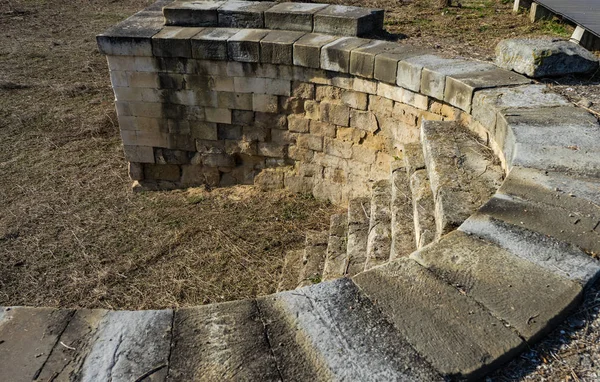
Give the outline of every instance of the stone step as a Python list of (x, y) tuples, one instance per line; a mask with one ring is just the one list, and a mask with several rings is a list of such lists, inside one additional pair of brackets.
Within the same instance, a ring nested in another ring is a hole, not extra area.
[(258, 305), (263, 315), (267, 317), (266, 332), (281, 373), (282, 380), (306, 381), (311, 380), (336, 381), (441, 381), (442, 379), (384, 317), (370, 300), (364, 296), (349, 278), (334, 280), (311, 286), (258, 299)]
[(349, 200), (348, 213), (348, 229), (347, 252), (347, 263), (346, 274), (352, 276), (364, 270), (367, 257), (367, 247), (371, 206), (370, 208), (370, 198), (357, 198)]
[(399, 257), (406, 256), (416, 250), (415, 239), (415, 232), (414, 215), (412, 199), (409, 180), (407, 176), (407, 171), (405, 167), (400, 167), (393, 171), (391, 176), (392, 186), (391, 215), (391, 230), (392, 238), (390, 258), (392, 260)]
[[(480, 380), (482, 376), (510, 359), (523, 349), (525, 344), (517, 334), (497, 319), (473, 299), (437, 277), (433, 273), (410, 258), (401, 258), (353, 277), (355, 282), (371, 301), (376, 301), (378, 307), (389, 319), (408, 342), (446, 378)], [(428, 247), (440, 247), (439, 242)]]
[(306, 233), (305, 247), (302, 261), (302, 265), (299, 276), (298, 285), (300, 287), (308, 286), (313, 284), (318, 283), (322, 280), (322, 275), (326, 257), (328, 241), (328, 234), (325, 232), (320, 232), (312, 231)]
[(519, 257), (504, 248), (461, 231), (455, 231), (446, 235), (437, 243), (412, 254), (411, 258), (426, 267), (439, 277), (460, 290), (487, 308), (494, 316), (503, 321), (519, 333), (522, 338), (531, 343), (549, 331), (569, 313), (580, 301), (582, 287), (578, 283), (558, 275)]
[(434, 200), (428, 177), (427, 170), (422, 169), (414, 172), (410, 177), (410, 186), (412, 198), (414, 225), (415, 240), (417, 249), (419, 249), (435, 240), (436, 226), (434, 212)]
[(482, 143), (474, 136), (455, 122), (428, 121), (424, 120), (421, 126), (421, 139), (426, 166), (435, 204), (436, 239), (455, 229), (487, 201), (500, 186), (503, 178), (503, 173), (491, 150)]
[(323, 271), (323, 280), (330, 280), (344, 277), (347, 265), (347, 256), (346, 258), (347, 248), (348, 222), (348, 213), (343, 214), (336, 214), (331, 216), (330, 227), (325, 264)]
[(372, 187), (370, 210), (369, 229), (367, 243), (367, 259), (365, 265), (365, 270), (382, 264), (389, 261), (390, 257), (392, 237), (391, 230), (391, 195), (392, 189), (390, 180), (385, 179), (375, 182)]
[(281, 272), (277, 290), (279, 292), (281, 291), (292, 290), (298, 287), (298, 282), (303, 264), (304, 249), (298, 250), (290, 250), (286, 252), (284, 259), (284, 264)]

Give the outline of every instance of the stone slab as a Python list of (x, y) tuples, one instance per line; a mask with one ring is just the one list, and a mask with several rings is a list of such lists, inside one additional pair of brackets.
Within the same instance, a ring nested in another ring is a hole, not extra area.
[(321, 48), (325, 45), (337, 39), (337, 37), (323, 34), (319, 34), (309, 33), (299, 39), (294, 43), (293, 52), (293, 61), (294, 65), (318, 69), (320, 66)]
[(546, 107), (569, 106), (570, 104), (568, 100), (562, 96), (550, 91), (548, 87), (544, 85), (523, 85), (525, 86), (506, 87), (495, 89), (486, 89), (476, 91), (473, 98), (471, 114), (477, 120), (493, 134), (496, 126), (496, 115), (501, 110), (512, 108), (529, 108)]
[[(418, 54), (414, 56), (407, 57), (397, 61), (396, 83), (397, 85), (415, 92), (421, 92), (422, 77), (423, 67), (436, 67), (447, 62), (447, 59), (431, 54)], [(440, 93), (438, 89), (437, 95), (441, 94), (443, 99), (443, 88)]]
[(446, 77), (446, 81), (444, 95), (444, 101), (465, 111), (470, 113), (472, 104), (474, 92), (479, 89), (492, 88), (506, 86), (522, 85), (531, 83), (531, 80), (518, 74), (502, 69), (497, 68), (489, 70), (472, 73), (468, 72), (450, 75)]
[(193, 58), (205, 60), (227, 60), (228, 58), (227, 40), (240, 31), (239, 29), (233, 28), (205, 28), (205, 29), (191, 38), (191, 50)]
[(349, 201), (348, 208), (348, 232), (347, 255), (347, 260), (346, 273), (351, 276), (363, 271), (364, 269), (367, 257), (367, 248), (370, 213), (370, 200), (367, 198), (354, 198)]
[(434, 241), (436, 232), (435, 209), (434, 199), (427, 174), (427, 170), (423, 169), (414, 172), (410, 177), (410, 186), (413, 204), (414, 229), (416, 245), (417, 249), (422, 247)]
[(413, 143), (409, 144), (405, 144), (403, 147), (403, 157), (404, 167), (409, 178), (415, 171), (419, 170), (426, 169), (426, 166), (423, 151), (422, 145), (419, 143)]
[(148, 311), (111, 311), (107, 313), (99, 324), (93, 339), (89, 352), (80, 369), (79, 381), (130, 381), (148, 375), (144, 380), (153, 381), (165, 381), (168, 368), (171, 338), (172, 310), (150, 310)]
[(444, 100), (446, 81), (447, 76), (456, 76), (462, 74), (466, 74), (469, 76), (476, 76), (480, 72), (491, 71), (497, 68), (493, 64), (470, 60), (440, 58), (436, 61), (429, 62), (423, 66), (422, 73), (420, 93), (433, 97), (439, 100)]
[(342, 214), (331, 215), (329, 236), (327, 246), (326, 259), (323, 270), (323, 280), (330, 280), (344, 277), (346, 272), (347, 260), (346, 256), (347, 251), (348, 218), (347, 213)]
[[(377, 56), (386, 54), (393, 54), (404, 50), (403, 46), (396, 43), (377, 40), (373, 40), (368, 43), (358, 48), (352, 50), (351, 54), (350, 69), (350, 74), (358, 75), (367, 78), (374, 78), (382, 77), (390, 80), (387, 82), (395, 83), (397, 63), (389, 65), (386, 59), (381, 59), (377, 62)], [(390, 58), (389, 55), (384, 57)]]
[(414, 213), (409, 179), (405, 167), (401, 167), (393, 171), (391, 178), (392, 182), (391, 217), (391, 229), (392, 239), (390, 257), (392, 260), (399, 257), (406, 256), (416, 250), (415, 240)]
[[(278, 359), (283, 380), (392, 381), (441, 381), (441, 377), (426, 363), (396, 331), (371, 302), (361, 294), (354, 284), (349, 279), (341, 279), (334, 281), (326, 282), (313, 286), (258, 299), (260, 308), (265, 316), (274, 318), (266, 327), (271, 344), (281, 344), (273, 347), (275, 355)], [(306, 371), (312, 371), (315, 376), (311, 378)], [(287, 367), (291, 360), (293, 367)], [(302, 366), (298, 365), (300, 361), (304, 361)], [(303, 351), (297, 351), (299, 346)], [(300, 358), (304, 352), (304, 359)]]
[(399, 62), (405, 59), (422, 55), (430, 54), (431, 50), (404, 44), (397, 43), (391, 50), (384, 52), (378, 53), (375, 59), (374, 78), (391, 84), (397, 84), (407, 89), (418, 92), (420, 89), (420, 72), (418, 81), (412, 83), (409, 78), (404, 79), (405, 74), (403, 71), (399, 71)]
[(260, 60), (262, 63), (266, 63), (286, 65), (293, 65), (293, 44), (305, 34), (304, 32), (290, 31), (271, 31), (260, 42)]
[(371, 33), (381, 31), (383, 27), (384, 10), (380, 9), (374, 9), (359, 7), (340, 5), (330, 5), (325, 8), (317, 12), (314, 16), (314, 32), (345, 36), (361, 36)]
[(323, 46), (321, 50), (321, 68), (323, 69), (337, 72), (348, 73), (350, 69), (350, 65), (351, 51), (364, 45), (371, 41), (368, 40), (354, 37), (342, 37)]
[(165, 25), (180, 26), (203, 27), (218, 27), (218, 8), (225, 4), (225, 1), (209, 1), (176, 1), (164, 7), (163, 8), (164, 21)]
[(300, 271), (298, 283), (300, 287), (314, 284), (321, 281), (323, 268), (325, 262), (327, 251), (328, 236), (326, 232), (321, 232), (311, 231), (306, 233), (305, 245), (303, 259), (303, 266)]
[(152, 36), (159, 32), (163, 27), (163, 19), (160, 12), (144, 12), (142, 11), (111, 27), (97, 36), (96, 38), (99, 50), (101, 54), (112, 56), (152, 56)]
[(188, 28), (166, 26), (158, 33), (152, 37), (152, 41), (153, 55), (159, 57), (178, 57), (191, 58), (192, 56), (191, 43), (191, 38), (201, 32), (204, 28), (198, 28), (186, 27)]
[(584, 287), (588, 287), (594, 284), (600, 274), (600, 262), (573, 245), (519, 226), (507, 223), (484, 214), (478, 213), (473, 215), (460, 226), (459, 230), (465, 232), (501, 246), (513, 254), (533, 263), (547, 271), (555, 273), (565, 278), (578, 282)]
[(583, 109), (568, 106), (560, 107), (528, 109), (505, 109), (498, 113), (495, 136), (498, 146), (502, 148), (508, 165), (536, 168), (542, 170), (568, 172), (587, 176), (600, 177), (600, 148), (597, 144), (600, 140), (600, 125), (594, 117)]
[(184, 381), (202, 381), (235, 380), (252, 381), (256, 380), (267, 381), (281, 381), (280, 375), (265, 332), (265, 325), (255, 300), (243, 300), (191, 308), (186, 308), (176, 311), (173, 323), (173, 341), (169, 369), (169, 380)]
[(93, 344), (93, 340), (99, 325), (107, 314), (106, 310), (97, 310), (79, 309), (74, 313), (67, 326), (60, 336), (36, 379), (40, 381), (68, 381), (74, 376), (81, 376), (81, 368), (90, 351)]
[(295, 3), (288, 2), (284, 3), (280, 3), (265, 11), (265, 27), (271, 29), (288, 30), (312, 32), (313, 30), (313, 15), (327, 6), (326, 4)]
[(241, 62), (260, 62), (260, 40), (267, 35), (269, 31), (258, 29), (243, 29), (229, 38), (227, 43), (228, 49), (228, 59)]
[(228, 1), (218, 9), (218, 23), (219, 27), (236, 28), (264, 28), (264, 12), (273, 6), (276, 3), (267, 1)]
[(303, 266), (304, 249), (298, 250), (290, 250), (286, 252), (284, 260), (284, 264), (281, 272), (277, 292), (281, 291), (292, 290), (298, 287), (298, 281), (300, 276), (300, 272)]
[(354, 280), (359, 287), (381, 310), (415, 349), (422, 355), (445, 377), (464, 378), (474, 379), (482, 376), (510, 359), (523, 349), (524, 343), (515, 333), (469, 297), (461, 293), (454, 287), (437, 278), (428, 270), (411, 259), (402, 258), (356, 276)]
[(369, 223), (369, 231), (367, 245), (367, 260), (365, 266), (365, 270), (382, 264), (390, 260), (390, 255), (392, 238), (391, 225), (391, 201), (392, 187), (389, 180), (385, 179), (375, 182), (372, 187), (371, 200), (370, 208), (371, 207)]
[(521, 73), (534, 78), (591, 72), (598, 68), (598, 59), (590, 52), (576, 43), (554, 39), (530, 38), (510, 39), (500, 41), (496, 47), (496, 64), (501, 67)]
[(44, 308), (10, 307), (12, 308), (0, 308), (3, 312), (0, 316), (0, 374), (5, 381), (18, 382), (36, 380), (65, 328), (68, 324), (75, 311), (71, 310)]
[(579, 284), (556, 274), (514, 255), (505, 249), (460, 231), (454, 231), (445, 236), (435, 245), (424, 248), (412, 254), (412, 258), (448, 283), (455, 286), (491, 311), (493, 316), (505, 321), (519, 333), (522, 338), (531, 343), (539, 339), (543, 335), (551, 330), (566, 317), (580, 301), (582, 289)]
[(499, 165), (494, 163), (494, 157), (490, 149), (488, 149), (473, 136), (455, 122), (445, 121), (424, 121), (421, 127), (421, 139), (427, 170), (435, 205), (436, 235), (437, 239), (456, 228), (490, 198), (496, 190), (501, 185), (503, 174)]

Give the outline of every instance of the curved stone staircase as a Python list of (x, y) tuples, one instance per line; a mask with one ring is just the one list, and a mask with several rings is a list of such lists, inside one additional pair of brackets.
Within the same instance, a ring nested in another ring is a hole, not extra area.
[[(190, 308), (149, 311), (119, 311), (15, 307), (0, 309), (0, 377), (7, 381), (310, 381), (396, 381), (479, 380), (488, 372), (502, 365), (554, 327), (579, 303), (585, 287), (596, 280), (600, 266), (592, 255), (600, 253), (600, 187), (597, 143), (600, 136), (599, 122), (564, 100), (523, 79), (481, 63), (447, 60), (405, 49), (400, 53), (391, 53), (372, 41), (360, 48), (355, 38), (339, 38), (327, 58), (328, 71), (339, 72), (352, 51), (353, 73), (374, 73), (379, 82), (361, 79), (351, 86), (397, 102), (423, 100), (419, 142), (405, 143), (396, 152), (389, 173), (371, 183), (370, 197), (356, 196), (349, 198), (347, 214), (333, 215), (329, 232), (307, 232), (305, 249), (287, 253), (276, 295)], [(327, 33), (363, 34), (381, 21), (379, 11), (308, 5), (190, 1), (165, 7), (166, 24), (183, 21), (196, 26), (235, 21), (257, 28), (322, 28)], [(114, 57), (127, 56), (128, 63), (152, 54), (153, 43), (169, 54), (174, 47), (187, 48), (193, 27), (152, 39), (163, 27), (161, 8), (172, 2), (162, 0), (98, 39), (103, 50)], [(172, 148), (180, 145), (181, 131), (155, 134), (166, 146), (131, 146), (139, 164), (151, 163), (147, 168), (173, 171), (176, 175), (156, 183), (174, 185), (191, 165), (186, 161), (169, 163)], [(259, 46), (258, 41), (268, 34), (254, 31), (229, 44), (232, 33), (210, 32), (208, 54), (220, 54), (222, 47)], [(469, 114), (463, 122), (427, 120), (424, 116), (443, 118), (426, 110), (451, 105)], [(312, 49), (316, 46), (298, 44), (283, 30), (280, 40), (267, 42), (274, 47), (270, 60), (289, 49)], [(209, 151), (202, 160), (211, 159), (217, 168), (232, 164), (229, 157)], [(151, 140), (137, 124), (126, 134), (135, 142)], [(259, 95), (254, 103), (268, 109), (267, 96)], [(336, 103), (320, 107), (335, 118)], [(220, 123), (218, 110), (212, 107), (210, 116)], [(404, 76), (397, 81), (395, 69), (402, 67)], [(152, 91), (141, 92), (158, 104)], [(165, 154), (164, 163), (156, 162), (157, 153)], [(307, 53), (305, 67), (315, 64)], [(350, 77), (333, 77), (341, 84)], [(235, 50), (236, 60), (247, 59)], [(162, 45), (169, 38), (179, 43)], [(159, 62), (180, 65), (177, 60)], [(263, 24), (254, 25), (258, 15)], [(142, 66), (152, 61), (139, 59)]]

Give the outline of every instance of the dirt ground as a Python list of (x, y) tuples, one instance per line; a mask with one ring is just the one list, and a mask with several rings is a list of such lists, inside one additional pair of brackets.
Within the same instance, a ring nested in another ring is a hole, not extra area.
[[(303, 233), (309, 229), (325, 230), (334, 207), (305, 196), (276, 193), (266, 195), (244, 186), (208, 192), (201, 189), (132, 194), (120, 145), (106, 62), (96, 49), (94, 35), (152, 2), (140, 0), (78, 0), (66, 1), (26, 0), (0, 0), (0, 237), (0, 305), (31, 305), (136, 309), (185, 306), (243, 298), (273, 292), (285, 250), (302, 247)], [(462, 5), (439, 11), (433, 6), (438, 0), (342, 0), (338, 3), (380, 7), (387, 10), (386, 27), (393, 36), (411, 44), (433, 47), (441, 53), (492, 61), (494, 46), (501, 38), (547, 34), (568, 38), (573, 28), (557, 22), (529, 23), (524, 15), (511, 14), (512, 0), (462, 1)], [(600, 350), (600, 286), (589, 292), (581, 309), (540, 344), (533, 348), (488, 380), (591, 381), (600, 379)], [(600, 113), (600, 75), (547, 80), (554, 89)]]

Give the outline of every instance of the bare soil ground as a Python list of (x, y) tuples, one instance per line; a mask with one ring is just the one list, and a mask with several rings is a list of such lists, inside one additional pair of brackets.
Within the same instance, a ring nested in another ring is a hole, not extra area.
[[(152, 2), (144, 0), (53, 0), (0, 0), (0, 195), (0, 305), (30, 305), (144, 309), (192, 305), (243, 298), (273, 292), (285, 250), (302, 247), (305, 229), (327, 229), (329, 216), (338, 209), (305, 196), (280, 193), (264, 194), (244, 186), (207, 192), (201, 189), (132, 194), (121, 149), (105, 60), (96, 49), (94, 35)], [(391, 34), (407, 43), (432, 47), (444, 54), (492, 61), (495, 44), (502, 38), (541, 35), (569, 37), (572, 27), (556, 22), (530, 24), (525, 16), (511, 14), (512, 0), (463, 0), (461, 5), (442, 10), (435, 8), (436, 0), (334, 0), (339, 3), (380, 7), (387, 10), (386, 26)], [(600, 285), (588, 292), (583, 307), (557, 330), (488, 380), (496, 381), (594, 381), (600, 379)], [(600, 74), (548, 80), (549, 84), (576, 103), (583, 98), (585, 106), (600, 113)]]

